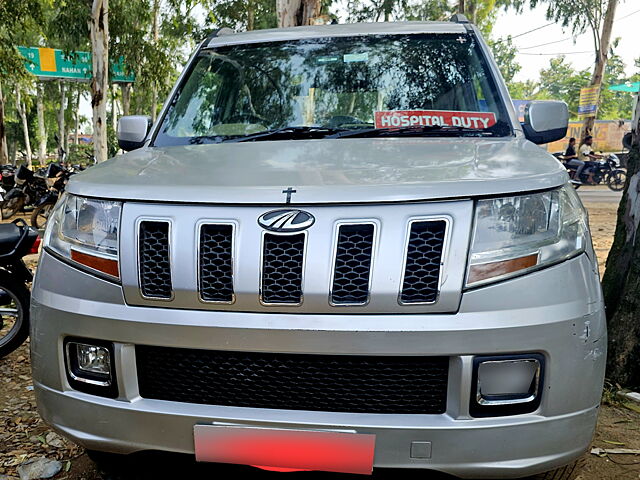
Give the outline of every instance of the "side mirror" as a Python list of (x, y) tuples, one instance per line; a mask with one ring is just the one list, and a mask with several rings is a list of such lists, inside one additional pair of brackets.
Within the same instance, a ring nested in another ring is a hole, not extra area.
[(525, 120), (522, 124), (526, 138), (536, 144), (544, 144), (559, 140), (565, 137), (567, 132), (569, 115), (567, 104), (561, 101), (533, 101), (525, 108)]
[(125, 151), (129, 151), (137, 149), (143, 146), (148, 133), (152, 124), (151, 118), (147, 116), (136, 115), (121, 117), (118, 121), (117, 133), (118, 143), (121, 149)]

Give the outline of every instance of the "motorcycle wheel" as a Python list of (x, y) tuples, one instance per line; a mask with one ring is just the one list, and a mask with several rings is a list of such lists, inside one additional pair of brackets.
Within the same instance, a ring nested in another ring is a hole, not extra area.
[(1, 215), (2, 219), (7, 219), (14, 215), (22, 208), (23, 204), (23, 198), (13, 198), (8, 200), (3, 201), (0, 207)]
[(613, 170), (608, 176), (606, 180), (607, 186), (613, 191), (619, 191), (623, 190), (626, 180), (626, 172), (623, 170)]
[(53, 209), (54, 204), (50, 203), (45, 203), (47, 204), (40, 205), (33, 210), (31, 217), (31, 226), (37, 229), (44, 229), (47, 223), (50, 214)]
[(7, 275), (1, 273), (0, 278), (0, 358), (4, 357), (15, 350), (27, 339), (29, 332), (29, 301), (30, 295), (28, 290), (24, 284), (18, 282)]

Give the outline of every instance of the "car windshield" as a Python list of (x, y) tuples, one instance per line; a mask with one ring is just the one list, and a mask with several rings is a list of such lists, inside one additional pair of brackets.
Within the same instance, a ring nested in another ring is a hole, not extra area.
[(385, 135), (427, 134), (432, 135), (463, 135), (481, 132), (487, 135), (511, 135), (510, 121), (490, 70), (474, 37), (466, 34), (413, 34), (323, 38), (226, 46), (202, 51), (193, 63), (169, 105), (154, 141), (159, 146), (205, 143), (251, 139), (339, 138), (358, 135), (362, 132)]

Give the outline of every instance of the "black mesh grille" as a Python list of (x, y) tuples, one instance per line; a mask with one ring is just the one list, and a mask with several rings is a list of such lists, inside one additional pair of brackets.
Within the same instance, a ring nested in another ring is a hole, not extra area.
[(408, 246), (405, 273), (400, 299), (404, 303), (431, 303), (437, 300), (439, 285), (438, 286), (441, 264), (442, 252), (446, 228), (446, 221), (430, 221), (414, 222), (411, 227)]
[(206, 301), (229, 302), (233, 301), (233, 280), (232, 257), (233, 229), (232, 225), (214, 224), (206, 224), (201, 227), (199, 268), (200, 280), (200, 294), (202, 299)]
[(262, 275), (262, 302), (267, 303), (299, 304), (302, 298), (302, 282), (305, 234), (285, 235), (276, 235), (267, 233), (264, 237)]
[(139, 251), (140, 287), (143, 295), (147, 297), (160, 298), (170, 298), (172, 292), (171, 271), (169, 255), (169, 224), (166, 222), (144, 221), (140, 223), (139, 240)]
[(339, 230), (331, 298), (334, 304), (363, 304), (367, 302), (369, 293), (369, 283), (374, 235), (374, 224), (360, 224), (358, 225), (342, 225)]
[(338, 356), (216, 351), (143, 346), (135, 346), (140, 395), (144, 398), (212, 405), (298, 410), (398, 414), (442, 414), (446, 409), (448, 357), (406, 357)]

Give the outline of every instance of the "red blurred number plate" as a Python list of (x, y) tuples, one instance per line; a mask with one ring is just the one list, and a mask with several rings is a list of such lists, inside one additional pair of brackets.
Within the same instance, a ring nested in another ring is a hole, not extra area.
[(361, 474), (372, 474), (375, 443), (375, 435), (335, 432), (277, 429), (208, 425), (195, 425), (194, 430), (196, 461), (202, 461), (250, 465), (280, 469), (313, 470)]

